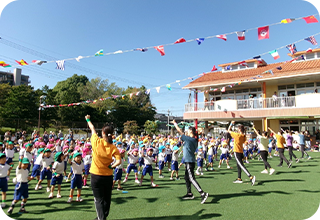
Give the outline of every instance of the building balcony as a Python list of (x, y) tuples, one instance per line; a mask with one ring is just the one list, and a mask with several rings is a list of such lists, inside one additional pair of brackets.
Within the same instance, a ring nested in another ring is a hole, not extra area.
[(220, 119), (233, 119), (237, 118), (246, 120), (270, 117), (300, 117), (298, 116), (309, 117), (320, 116), (320, 102), (318, 102), (320, 95), (319, 93), (312, 93), (310, 94), (306, 94), (294, 96), (271, 98), (259, 98), (239, 100), (226, 99), (213, 102), (191, 103), (186, 104), (185, 107), (184, 119), (205, 119), (209, 120)]

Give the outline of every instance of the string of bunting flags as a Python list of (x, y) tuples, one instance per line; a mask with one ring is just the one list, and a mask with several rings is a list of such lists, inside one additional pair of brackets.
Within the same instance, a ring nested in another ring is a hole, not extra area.
[[(118, 95), (111, 95), (110, 97), (95, 99), (97, 100), (88, 100), (80, 102), (67, 104), (49, 105), (41, 105), (42, 108), (63, 107), (80, 106), (78, 105), (91, 103), (94, 104), (100, 101), (105, 101), (103, 100), (122, 98), (129, 97), (131, 100), (133, 96), (139, 96), (141, 93), (150, 94), (151, 89), (155, 89), (159, 94), (161, 87), (166, 87), (169, 91), (173, 91), (172, 90), (171, 84), (177, 84), (181, 85), (181, 82), (188, 80), (193, 80), (194, 78), (203, 76), (209, 73), (214, 72), (218, 70), (214, 65), (211, 71), (198, 74), (194, 76), (179, 80), (166, 84), (143, 91), (140, 91), (133, 93)], [(282, 70), (282, 66), (286, 64), (290, 63), (300, 58), (304, 60), (306, 58), (302, 55), (300, 56), (284, 62), (278, 66), (272, 69), (265, 71), (260, 74), (250, 78), (242, 80), (240, 82), (228, 85), (220, 88), (216, 88), (204, 91), (205, 92), (214, 91), (218, 91), (225, 92), (227, 87), (231, 88), (237, 85), (241, 85), (242, 82), (249, 82), (263, 77), (262, 74), (270, 74), (274, 75), (273, 70), (275, 69)], [(320, 32), (310, 37), (301, 39), (289, 45), (283, 46), (276, 49), (275, 51), (286, 48), (293, 54), (297, 52), (295, 44), (305, 40), (309, 41), (313, 45), (317, 45), (317, 43), (314, 36), (320, 35)], [(258, 56), (252, 57), (259, 62), (263, 62), (261, 56), (267, 54), (271, 54), (272, 56), (273, 51), (263, 53)], [(239, 64), (248, 67), (245, 60), (237, 63)], [(306, 53), (310, 53), (314, 49), (310, 48), (306, 50)], [(277, 59), (281, 56), (277, 55), (280, 56), (274, 59)]]
[[(150, 49), (154, 49), (158, 51), (162, 57), (165, 55), (164, 47), (178, 44), (182, 43), (195, 42), (200, 46), (206, 39), (217, 38), (227, 41), (227, 35), (231, 35), (236, 34), (239, 40), (241, 41), (245, 40), (245, 34), (250, 31), (254, 30), (258, 30), (258, 40), (269, 39), (270, 33), (269, 27), (275, 25), (291, 23), (291, 22), (304, 19), (307, 24), (312, 23), (317, 23), (318, 21), (316, 17), (317, 13), (316, 15), (312, 15), (304, 17), (296, 18), (284, 19), (279, 22), (265, 26), (261, 27), (252, 28), (240, 31), (235, 31), (228, 33), (217, 35), (210, 36), (202, 38), (198, 38), (189, 40), (183, 39), (185, 38), (180, 38), (173, 43), (165, 44), (154, 46), (149, 47), (137, 48), (129, 50), (120, 50), (113, 52), (104, 53), (102, 48), (93, 55), (85, 56), (79, 56), (75, 58), (71, 58), (60, 60), (47, 61), (41, 60), (32, 60), (32, 63), (28, 63), (22, 59), (20, 61), (16, 60), (15, 61), (19, 66), (36, 65), (41, 65), (47, 63), (56, 63), (56, 69), (65, 70), (65, 65), (66, 61), (77, 60), (79, 63), (81, 59), (87, 58), (104, 56), (116, 54), (120, 54), (128, 52), (138, 51), (145, 52)], [(17, 67), (10, 64), (3, 62), (5, 61), (0, 61), (0, 66), (6, 68), (13, 67)], [(276, 51), (275, 54), (276, 56)]]

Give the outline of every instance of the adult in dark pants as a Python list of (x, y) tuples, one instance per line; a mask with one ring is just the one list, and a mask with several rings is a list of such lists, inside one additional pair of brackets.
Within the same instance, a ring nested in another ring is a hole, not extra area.
[[(98, 220), (104, 220), (108, 217), (111, 202), (111, 198), (113, 181), (113, 169), (121, 163), (121, 157), (118, 149), (112, 143), (113, 126), (106, 126), (102, 128), (102, 137), (104, 138), (99, 138), (97, 134), (93, 125), (90, 120), (90, 115), (88, 115), (84, 118), (86, 118), (88, 125), (91, 130), (92, 134), (91, 138), (92, 150), (92, 162), (90, 170), (91, 176), (91, 187), (92, 187), (95, 205)], [(111, 164), (113, 161), (112, 157), (116, 158), (116, 162), (112, 165)]]
[(258, 144), (259, 151), (260, 149), (260, 154), (263, 160), (265, 166), (265, 170), (264, 170), (260, 173), (267, 174), (268, 174), (268, 172), (267, 168), (269, 168), (270, 172), (270, 175), (272, 175), (275, 171), (270, 165), (267, 160), (268, 154), (268, 144), (269, 146), (268, 132), (264, 131), (261, 136), (258, 131), (255, 128), (253, 124), (253, 129), (258, 137), (256, 138), (260, 140), (259, 146)]
[(244, 132), (244, 127), (243, 125), (239, 125), (238, 128), (238, 132), (232, 132), (231, 128), (236, 124), (234, 123), (236, 122), (232, 121), (229, 126), (228, 131), (230, 134), (233, 139), (234, 137), (234, 145), (233, 149), (235, 157), (237, 164), (238, 174), (238, 178), (232, 183), (242, 183), (241, 175), (242, 169), (245, 173), (250, 179), (252, 186), (255, 184), (255, 176), (252, 176), (246, 168), (243, 163), (243, 145), (246, 140), (245, 131)]
[(297, 164), (299, 161), (299, 160), (293, 152), (293, 140), (292, 133), (289, 131), (288, 131), (284, 133), (286, 133), (286, 146), (288, 147), (289, 153), (289, 157), (290, 161), (292, 161), (292, 157), (295, 158)]
[(284, 150), (285, 138), (281, 135), (283, 135), (283, 131), (280, 130), (278, 133), (278, 134), (273, 131), (269, 126), (268, 128), (274, 135), (277, 141), (277, 145), (280, 158), (280, 162), (277, 166), (281, 167), (283, 163), (283, 159), (287, 164), (289, 169), (292, 165), (292, 163), (288, 161), (284, 155)]
[(197, 138), (196, 129), (193, 127), (189, 127), (188, 132), (187, 130), (187, 135), (184, 135), (184, 134), (175, 121), (173, 119), (173, 123), (178, 132), (182, 135), (180, 140), (184, 141), (183, 148), (183, 155), (186, 167), (185, 174), (185, 178), (187, 190), (187, 194), (182, 198), (185, 199), (194, 199), (194, 197), (191, 190), (191, 184), (193, 185), (200, 194), (201, 196), (201, 204), (203, 204), (207, 199), (209, 195), (208, 193), (204, 192), (201, 188), (201, 187), (196, 180), (194, 175), (195, 161), (195, 152), (198, 146), (198, 142)]

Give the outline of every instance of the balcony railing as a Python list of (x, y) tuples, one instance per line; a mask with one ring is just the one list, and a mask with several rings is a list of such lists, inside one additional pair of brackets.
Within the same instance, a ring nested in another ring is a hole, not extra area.
[(287, 96), (289, 97), (266, 98), (247, 99), (237, 100), (232, 100), (228, 99), (224, 100), (220, 100), (215, 102), (201, 102), (196, 104), (194, 103), (189, 103), (185, 105), (185, 112), (202, 111), (214, 111), (237, 110), (244, 110), (248, 109), (249, 110), (272, 108), (292, 108), (297, 107), (296, 104), (296, 97), (294, 96)]

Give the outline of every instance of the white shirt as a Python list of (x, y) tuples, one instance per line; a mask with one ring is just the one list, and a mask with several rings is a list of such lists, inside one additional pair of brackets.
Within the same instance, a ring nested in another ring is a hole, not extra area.
[(61, 162), (55, 161), (53, 165), (52, 169), (54, 169), (57, 174), (63, 174), (64, 172), (64, 162)]
[(92, 155), (87, 155), (83, 158), (84, 164), (85, 165), (87, 165), (92, 163)]
[(61, 152), (62, 150), (62, 146), (61, 146), (58, 144), (56, 144), (55, 147), (56, 152)]
[(29, 171), (28, 169), (24, 169), (17, 167), (16, 170), (16, 176), (17, 182), (22, 183), (20, 182), (24, 183), (27, 183), (28, 181)]
[(40, 154), (36, 159), (35, 163), (33, 164), (36, 165), (42, 165), (42, 156), (44, 155)]
[(27, 149), (23, 148), (19, 151), (19, 156), (23, 156), (24, 158), (24, 152), (25, 154), (26, 150)]
[(145, 156), (144, 159), (144, 164), (147, 165), (152, 165), (153, 161), (154, 161), (154, 157), (150, 156), (152, 157), (148, 156)]
[(166, 147), (165, 151), (167, 155), (171, 155), (172, 154), (172, 150), (171, 149)]
[(5, 151), (6, 157), (9, 158), (13, 158), (14, 156), (14, 149), (10, 150), (12, 149), (7, 149), (6, 147)]
[(0, 164), (0, 178), (2, 178), (7, 177), (7, 173), (8, 171), (11, 167), (11, 166), (5, 163), (6, 164)]
[(121, 163), (115, 168), (122, 169), (123, 169), (124, 165), (124, 158), (121, 158)]
[(42, 167), (45, 168), (49, 167), (54, 161), (52, 157), (47, 158), (47, 157), (42, 156)]
[(139, 161), (139, 157), (137, 156), (135, 156), (131, 154), (128, 155), (130, 165), (131, 164), (135, 164)]
[(202, 152), (198, 151), (197, 156), (197, 158), (199, 158), (203, 159), (204, 157), (204, 152)]
[(221, 150), (221, 154), (227, 154), (228, 150), (228, 147), (221, 147), (220, 150)]
[(258, 146), (261, 152), (262, 151), (268, 151), (269, 141), (269, 139), (261, 136), (260, 134), (259, 136), (256, 137), (260, 140), (260, 144)]
[(28, 158), (28, 159), (31, 164), (32, 159), (33, 161), (33, 156), (31, 152), (25, 151), (23, 156), (25, 157), (23, 158)]
[(172, 157), (172, 161), (178, 161), (178, 152), (176, 153), (173, 152)]
[(81, 164), (77, 164), (76, 162), (72, 161), (71, 167), (72, 167), (74, 175), (75, 174), (83, 174), (84, 167), (84, 163), (81, 162)]
[(158, 156), (159, 161), (164, 161), (166, 154), (167, 153), (159, 153)]
[(213, 147), (214, 146), (210, 147), (208, 151), (208, 155), (213, 155)]

